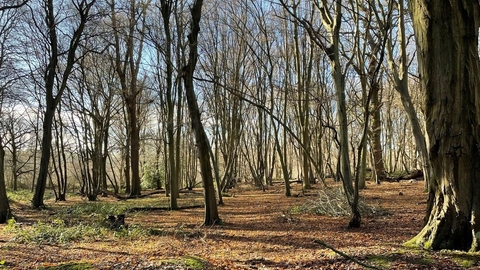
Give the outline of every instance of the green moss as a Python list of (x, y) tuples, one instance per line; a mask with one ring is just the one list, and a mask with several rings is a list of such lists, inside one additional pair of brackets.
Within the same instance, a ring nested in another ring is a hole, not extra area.
[(367, 260), (373, 263), (377, 266), (381, 267), (382, 269), (384, 268), (388, 269), (390, 266), (391, 262), (395, 260), (395, 258), (391, 256), (385, 255), (371, 255), (366, 257)]
[(458, 265), (462, 267), (467, 268), (473, 267), (476, 263), (476, 260), (468, 259), (454, 259), (454, 260)]
[(432, 246), (432, 242), (430, 241), (427, 241), (423, 242), (423, 248), (427, 250), (431, 250)]
[(442, 250), (441, 253), (444, 254), (448, 255), (452, 260), (460, 266), (464, 268), (469, 268), (475, 266), (480, 260), (480, 253), (478, 252), (466, 252), (458, 251)]
[(430, 250), (432, 247), (432, 242), (430, 241), (423, 241), (418, 235), (403, 244), (404, 247), (413, 249), (422, 248), (426, 250)]
[(69, 263), (61, 264), (54, 266), (43, 267), (39, 267), (38, 269), (43, 270), (88, 270), (93, 269), (95, 268), (91, 265), (87, 263), (79, 263), (71, 262)]
[(403, 248), (404, 247), (408, 248), (413, 249), (419, 248), (420, 246), (417, 242), (417, 236), (413, 238), (403, 244)]
[(172, 259), (163, 261), (161, 261), (161, 265), (166, 265), (181, 266), (187, 269), (194, 270), (199, 270), (208, 269), (208, 263), (200, 257), (189, 255), (176, 259)]
[(184, 256), (183, 259), (184, 263), (186, 267), (194, 270), (197, 269), (202, 270), (200, 269), (205, 269), (207, 263), (202, 259), (198, 257), (194, 256)]

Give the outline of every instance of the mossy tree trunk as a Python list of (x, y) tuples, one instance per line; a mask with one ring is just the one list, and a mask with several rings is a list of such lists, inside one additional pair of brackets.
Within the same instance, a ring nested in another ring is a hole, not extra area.
[(425, 107), (429, 154), (432, 167), (432, 175), (427, 212), (427, 222), (421, 232), (408, 243), (431, 249), (452, 249), (478, 251), (480, 238), (480, 76), (478, 46), (478, 33), (480, 21), (480, 5), (479, 1), (415, 0), (409, 2), (417, 41), (419, 64), (422, 86), (425, 91)]

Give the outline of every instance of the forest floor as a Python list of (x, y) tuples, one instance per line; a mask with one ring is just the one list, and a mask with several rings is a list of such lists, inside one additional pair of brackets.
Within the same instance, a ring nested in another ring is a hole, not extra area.
[[(164, 194), (153, 194), (144, 198), (121, 201), (111, 197), (105, 198), (101, 197), (98, 202), (87, 202), (76, 196), (69, 198), (64, 202), (47, 201), (48, 209), (41, 211), (31, 209), (27, 202), (13, 197), (11, 205), (16, 216), (16, 223), (0, 226), (0, 268), (11, 269), (366, 269), (357, 262), (381, 269), (452, 269), (479, 268), (480, 254), (446, 251), (429, 251), (404, 247), (403, 243), (416, 235), (421, 230), (426, 200), (423, 181), (402, 181), (397, 183), (367, 184), (367, 189), (360, 191), (363, 201), (377, 210), (363, 217), (361, 228), (348, 230), (349, 216), (333, 217), (316, 215), (302, 210), (314, 205), (322, 185), (317, 183), (312, 190), (302, 195), (300, 184), (293, 184), (293, 196), (288, 198), (283, 195), (283, 187), (280, 183), (268, 188), (265, 192), (244, 186), (231, 190), (228, 197), (224, 197), (225, 205), (219, 207), (222, 224), (203, 228), (203, 207), (176, 211), (155, 210), (154, 207), (168, 202)], [(129, 229), (113, 230), (91, 226), (106, 212), (118, 213), (119, 209), (127, 211), (125, 221)], [(179, 202), (180, 206), (189, 206), (203, 203), (201, 189), (196, 192), (182, 193)], [(357, 263), (318, 243), (324, 243), (352, 257)], [(68, 228), (73, 228), (81, 234), (68, 241), (67, 236), (76, 235)], [(141, 212), (140, 207), (152, 207)], [(58, 227), (63, 231), (58, 235)]]

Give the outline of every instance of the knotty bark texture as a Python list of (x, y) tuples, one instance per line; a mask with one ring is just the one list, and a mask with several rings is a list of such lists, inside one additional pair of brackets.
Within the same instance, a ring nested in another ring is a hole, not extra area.
[(455, 0), (414, 0), (409, 2), (417, 43), (419, 67), (425, 98), (424, 102), (426, 117), (426, 125), (428, 140), (429, 157), (432, 167), (432, 175), (425, 226), (419, 234), (409, 242), (428, 249), (453, 249), (478, 251), (480, 238), (480, 126), (480, 76), (478, 46), (479, 15), (480, 5), (479, 1)]

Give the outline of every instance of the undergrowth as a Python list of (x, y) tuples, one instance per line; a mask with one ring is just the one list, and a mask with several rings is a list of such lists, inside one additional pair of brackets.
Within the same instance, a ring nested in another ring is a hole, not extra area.
[[(342, 187), (332, 187), (330, 188), (325, 188), (320, 190), (317, 198), (313, 200), (309, 200), (301, 206), (297, 206), (291, 209), (290, 212), (300, 212), (313, 213), (318, 215), (333, 216), (351, 216), (352, 211)], [(361, 214), (367, 216), (380, 216), (390, 214), (386, 210), (366, 204), (362, 197), (360, 197), (358, 207)]]
[(4, 230), (14, 235), (12, 241), (19, 243), (48, 244), (66, 244), (77, 241), (94, 241), (114, 238), (133, 239), (154, 235), (158, 235), (162, 233), (157, 230), (148, 229), (134, 224), (122, 226), (112, 229), (110, 223), (104, 218), (102, 218), (98, 215), (93, 218), (90, 218), (83, 222), (78, 216), (73, 216), (69, 218), (56, 218), (49, 221), (39, 221), (32, 224), (25, 224), (16, 222), (15, 219), (10, 219)]

